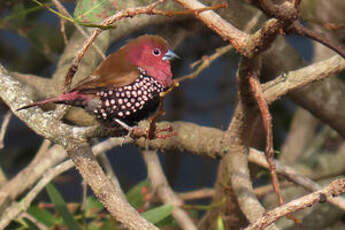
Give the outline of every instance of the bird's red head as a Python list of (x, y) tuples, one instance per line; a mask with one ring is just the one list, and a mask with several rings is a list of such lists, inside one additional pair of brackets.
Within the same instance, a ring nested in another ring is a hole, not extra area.
[(143, 35), (134, 40), (132, 40), (125, 46), (127, 50), (126, 54), (127, 54), (128, 61), (144, 70), (147, 74), (157, 80), (161, 84), (165, 87), (170, 87), (172, 83), (172, 76), (170, 59), (178, 56), (169, 49), (168, 43), (162, 38), (158, 36), (152, 35)]

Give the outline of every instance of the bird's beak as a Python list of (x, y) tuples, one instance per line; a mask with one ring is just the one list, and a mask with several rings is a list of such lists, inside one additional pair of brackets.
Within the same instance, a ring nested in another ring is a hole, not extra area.
[(168, 60), (172, 60), (172, 59), (176, 58), (180, 59), (180, 57), (172, 51), (170, 50), (168, 50), (162, 59), (164, 61)]

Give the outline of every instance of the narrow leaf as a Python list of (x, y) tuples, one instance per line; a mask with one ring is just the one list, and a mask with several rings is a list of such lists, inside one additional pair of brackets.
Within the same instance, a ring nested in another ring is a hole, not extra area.
[(55, 206), (63, 219), (69, 230), (79, 230), (81, 229), (79, 225), (76, 221), (72, 215), (69, 211), (67, 207), (66, 203), (59, 192), (58, 191), (52, 184), (49, 184), (46, 186), (47, 192), (52, 202)]

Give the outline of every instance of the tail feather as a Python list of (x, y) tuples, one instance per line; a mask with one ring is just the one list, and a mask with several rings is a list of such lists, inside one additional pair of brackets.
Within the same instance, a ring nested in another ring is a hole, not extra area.
[(25, 106), (18, 108), (17, 111), (18, 111), (36, 106), (43, 105), (50, 103), (55, 103), (72, 104), (70, 103), (77, 99), (78, 99), (78, 91), (74, 91), (69, 93), (63, 94), (57, 97), (51, 98), (46, 99), (41, 101), (35, 102)]

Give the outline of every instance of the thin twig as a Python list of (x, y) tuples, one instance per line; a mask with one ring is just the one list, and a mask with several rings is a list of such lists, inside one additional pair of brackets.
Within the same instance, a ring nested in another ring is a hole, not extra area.
[(66, 45), (68, 44), (68, 40), (65, 29), (65, 25), (66, 21), (64, 19), (60, 19), (60, 25), (61, 33), (63, 37), (64, 43)]
[(176, 79), (177, 82), (181, 82), (188, 79), (192, 79), (197, 77), (203, 70), (210, 66), (211, 63), (218, 58), (230, 51), (233, 47), (232, 45), (226, 45), (226, 46), (216, 49), (215, 53), (208, 57), (204, 57), (201, 59), (201, 63), (195, 71), (187, 75), (180, 77)]
[(278, 197), (279, 204), (282, 205), (284, 202), (281, 193), (279, 185), (279, 182), (277, 174), (275, 165), (273, 160), (274, 158), (273, 143), (272, 122), (272, 118), (270, 114), (268, 106), (264, 98), (264, 97), (260, 83), (257, 75), (252, 75), (249, 79), (251, 90), (258, 104), (261, 114), (261, 116), (263, 123), (266, 135), (266, 148), (265, 153), (269, 166), (272, 179), (272, 183), (274, 190), (276, 193)]
[(210, 198), (214, 196), (215, 190), (210, 188), (204, 188), (202, 189), (197, 190), (193, 191), (185, 192), (178, 193), (178, 196), (183, 200), (192, 200), (201, 199)]
[[(159, 106), (156, 113), (149, 119), (149, 128), (148, 133), (147, 135), (149, 139), (159, 138), (159, 136), (156, 131), (156, 123), (159, 118), (164, 115), (165, 115), (164, 105), (163, 105), (165, 97), (168, 95), (176, 88), (179, 87), (179, 82), (175, 81), (174, 80), (172, 85), (167, 91), (163, 92), (160, 93), (160, 99)], [(162, 137), (160, 137), (164, 139), (166, 138)], [(167, 138), (169, 136), (168, 134)]]
[(12, 113), (9, 109), (9, 112), (8, 110), (4, 116), (0, 132), (0, 149), (4, 148), (4, 140), (5, 136), (10, 120), (12, 116)]
[(282, 206), (276, 208), (266, 213), (259, 219), (254, 223), (244, 229), (247, 230), (259, 230), (263, 229), (276, 221), (281, 217), (286, 216), (295, 212), (301, 209), (309, 207), (318, 202), (322, 203), (336, 196), (338, 196), (342, 193), (345, 193), (345, 178), (341, 178), (343, 179), (338, 179), (329, 184), (328, 186), (323, 189), (294, 200)]
[(307, 28), (297, 21), (296, 20), (287, 30), (287, 32), (294, 33), (298, 35), (307, 37), (311, 39), (321, 43), (340, 55), (344, 58), (345, 58), (345, 46), (338, 42), (334, 40), (328, 38), (323, 34), (312, 30)]
[[(292, 168), (283, 164), (283, 163), (277, 160), (276, 159), (275, 163), (277, 170), (278, 173), (286, 177), (291, 181), (297, 184), (310, 191), (314, 192), (321, 189), (322, 187), (317, 183), (307, 177), (302, 175)], [(268, 169), (269, 168), (265, 155), (261, 152), (252, 148), (249, 152), (248, 158), (249, 162), (253, 163), (260, 166)], [(334, 198), (328, 199), (328, 202), (341, 209), (345, 211), (345, 199), (342, 197), (338, 197)]]
[[(60, 2), (59, 0), (52, 0), (52, 1), (56, 6), (62, 14), (69, 16), (67, 17), (72, 17), (66, 9)], [(73, 24), (82, 35), (86, 38), (90, 37), (89, 36), (85, 30), (85, 29), (81, 27), (78, 23), (73, 22)], [(97, 44), (94, 43), (92, 44), (96, 51), (103, 59), (103, 61), (106, 57), (104, 53)], [(62, 21), (62, 18), (61, 19)], [(65, 37), (65, 34), (64, 35)], [(67, 40), (67, 37), (66, 38)]]

